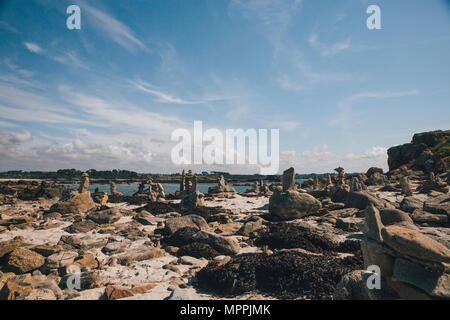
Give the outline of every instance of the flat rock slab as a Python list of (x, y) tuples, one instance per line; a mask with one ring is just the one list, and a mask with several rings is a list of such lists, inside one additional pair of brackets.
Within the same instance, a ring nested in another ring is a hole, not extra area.
[(438, 262), (450, 262), (450, 250), (443, 245), (424, 235), (418, 231), (396, 226), (389, 226), (382, 229), (382, 233), (383, 239), (388, 246), (401, 253), (407, 255), (420, 259)]

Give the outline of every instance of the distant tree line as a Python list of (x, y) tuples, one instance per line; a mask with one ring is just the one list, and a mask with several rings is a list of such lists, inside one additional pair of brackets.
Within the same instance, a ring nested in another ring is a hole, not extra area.
[(120, 170), (116, 169), (112, 170), (100, 170), (90, 169), (86, 171), (82, 171), (74, 169), (62, 169), (55, 171), (21, 171), (23, 170), (2, 172), (0, 174), (0, 178), (29, 179), (68, 179), (68, 180), (80, 178), (83, 172), (87, 172), (90, 178), (105, 179), (134, 179), (143, 178), (147, 176), (143, 174), (139, 174), (133, 171), (125, 170)]

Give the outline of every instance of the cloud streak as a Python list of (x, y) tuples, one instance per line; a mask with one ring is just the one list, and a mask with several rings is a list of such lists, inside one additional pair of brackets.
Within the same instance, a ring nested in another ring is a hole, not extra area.
[(37, 54), (42, 54), (44, 51), (38, 44), (30, 42), (24, 42), (24, 46), (31, 52)]
[(92, 21), (96, 28), (102, 31), (113, 41), (122, 47), (129, 51), (134, 52), (139, 49), (143, 50), (147, 49), (144, 43), (135, 36), (130, 28), (126, 25), (120, 21), (108, 14), (91, 6), (84, 2), (80, 2), (83, 10), (86, 10), (89, 15), (93, 17)]

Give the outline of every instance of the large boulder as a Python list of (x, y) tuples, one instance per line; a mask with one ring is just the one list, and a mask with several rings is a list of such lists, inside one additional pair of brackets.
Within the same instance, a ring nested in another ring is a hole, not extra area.
[(236, 239), (222, 236), (216, 234), (211, 232), (199, 231), (192, 236), (192, 240), (195, 242), (204, 243), (209, 245), (220, 253), (226, 255), (230, 255), (239, 254), (240, 248), (238, 241)]
[(356, 208), (362, 210), (364, 209), (371, 204), (378, 208), (382, 208), (385, 207), (385, 202), (381, 199), (366, 191), (352, 191), (347, 194), (347, 196), (345, 202), (345, 206), (348, 208)]
[(300, 193), (296, 191), (291, 190), (281, 192), (277, 191), (270, 197), (269, 202), (269, 212), (274, 218), (282, 220), (289, 220), (301, 218), (305, 216), (314, 215), (321, 209), (321, 205), (320, 201), (316, 199), (312, 196), (308, 194), (304, 193)]
[(206, 221), (203, 217), (196, 215), (187, 215), (185, 216), (171, 218), (167, 219), (165, 223), (164, 233), (167, 235), (171, 235), (180, 229), (188, 227), (194, 228), (198, 230), (208, 230), (208, 225)]
[(62, 214), (73, 214), (84, 215), (88, 211), (96, 207), (91, 195), (88, 191), (81, 193), (74, 191), (65, 197), (61, 198), (60, 201), (53, 205), (49, 210), (58, 212)]

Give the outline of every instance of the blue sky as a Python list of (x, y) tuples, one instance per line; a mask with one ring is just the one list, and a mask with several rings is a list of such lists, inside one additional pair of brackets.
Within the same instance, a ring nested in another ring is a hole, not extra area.
[[(178, 127), (193, 128), (193, 120), (202, 120), (205, 128), (280, 128), (281, 170), (293, 165), (297, 172), (330, 172), (340, 164), (349, 171), (365, 171), (370, 166), (386, 167), (386, 148), (410, 141), (413, 133), (450, 127), (450, 3), (443, 0), (398, 0), (394, 1), (332, 0), (214, 0), (54, 1), (46, 0), (20, 1), (0, 1), (0, 170), (51, 170), (61, 168), (131, 169), (141, 172), (175, 172), (180, 170), (170, 162), (170, 133)], [(380, 5), (382, 30), (368, 30), (366, 8), (372, 4)], [(68, 30), (66, 8), (73, 3), (81, 7), (81, 30)], [(231, 166), (219, 169), (232, 172), (253, 171), (248, 167)], [(195, 170), (210, 170), (218, 167), (200, 167)]]

